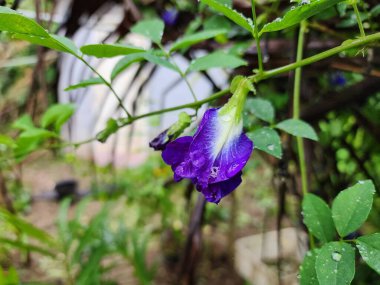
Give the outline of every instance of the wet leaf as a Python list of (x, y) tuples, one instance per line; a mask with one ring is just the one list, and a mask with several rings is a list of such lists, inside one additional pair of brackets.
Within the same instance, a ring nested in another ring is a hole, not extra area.
[(357, 247), (364, 261), (373, 269), (379, 274), (380, 274), (380, 233), (376, 233), (370, 235), (362, 236), (357, 239)]

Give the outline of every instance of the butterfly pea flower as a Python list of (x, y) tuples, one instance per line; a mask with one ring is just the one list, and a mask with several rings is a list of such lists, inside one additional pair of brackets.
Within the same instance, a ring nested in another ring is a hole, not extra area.
[(207, 201), (215, 203), (219, 203), (222, 198), (230, 193), (238, 187), (242, 181), (242, 170), (249, 158), (253, 149), (253, 143), (243, 132), (243, 127), (242, 114), (246, 96), (254, 88), (247, 79), (240, 77), (236, 77), (232, 83), (231, 90), (234, 93), (230, 100), (221, 108), (211, 108), (206, 111), (194, 135), (181, 137), (169, 143), (164, 150), (162, 154), (163, 159), (167, 164), (171, 166), (174, 173), (174, 180), (179, 181), (185, 178), (190, 179), (195, 185), (197, 190), (202, 193)]

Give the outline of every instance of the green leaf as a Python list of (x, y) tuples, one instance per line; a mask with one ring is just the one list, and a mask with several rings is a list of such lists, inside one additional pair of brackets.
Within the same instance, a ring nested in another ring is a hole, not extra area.
[(358, 229), (363, 224), (367, 218), (371, 209), (373, 201), (373, 196), (375, 192), (375, 188), (373, 183), (370, 179), (365, 181), (360, 181), (355, 185), (340, 192), (333, 202), (332, 209), (332, 216), (337, 230), (340, 236), (344, 237)]
[(170, 49), (170, 53), (177, 50), (184, 48), (187, 48), (193, 45), (206, 40), (213, 38), (218, 35), (223, 34), (227, 32), (225, 29), (216, 29), (214, 30), (209, 30), (200, 32), (185, 36), (179, 39), (174, 43), (173, 44)]
[(255, 148), (256, 148), (265, 152), (277, 158), (281, 159), (282, 155), (282, 151), (281, 142), (280, 138), (276, 131), (272, 129), (267, 127), (264, 127), (259, 129), (252, 132), (247, 133), (247, 136), (253, 141)]
[(355, 272), (355, 252), (354, 248), (350, 245), (344, 242), (331, 242), (324, 245), (319, 251), (316, 260), (316, 271), (319, 283), (319, 285), (337, 285), (350, 284), (353, 279)]
[(111, 80), (114, 80), (117, 76), (131, 65), (131, 64), (142, 61), (145, 59), (143, 55), (141, 53), (137, 53), (135, 54), (131, 54), (124, 57), (119, 61), (118, 62), (113, 69), (111, 75)]
[(32, 36), (41, 37), (49, 37), (49, 33), (41, 26), (35, 21), (26, 17), (19, 13), (11, 9), (4, 7), (0, 7), (0, 31), (5, 31), (11, 33), (24, 34)]
[(75, 110), (75, 106), (71, 104), (55, 104), (57, 105), (52, 105), (43, 115), (41, 119), (41, 127), (46, 128), (53, 125), (56, 132), (59, 132), (63, 124), (69, 120), (69, 119), (73, 114)]
[(303, 261), (300, 267), (300, 285), (319, 285), (319, 283), (317, 277), (316, 268), (315, 270), (316, 257), (318, 253), (316, 249), (312, 251), (308, 251), (305, 256)]
[(373, 269), (379, 274), (380, 274), (380, 233), (377, 233), (373, 234), (359, 237), (356, 241), (357, 243), (357, 247), (364, 261)]
[(313, 140), (318, 141), (318, 138), (316, 133), (312, 127), (307, 123), (301, 120), (295, 119), (288, 119), (283, 121), (276, 125), (277, 128), (282, 130), (294, 136), (299, 137), (307, 138)]
[(278, 18), (271, 22), (267, 24), (260, 30), (259, 35), (260, 37), (263, 33), (268, 32), (279, 31), (299, 23), (304, 20), (325, 10), (344, 0), (319, 0), (317, 1), (308, 1), (308, 4), (301, 4), (290, 10), (281, 18)]
[(88, 45), (82, 46), (80, 50), (85, 54), (87, 55), (94, 56), (98, 58), (108, 58), (123, 55), (145, 52), (145, 50), (141, 48), (127, 45), (115, 44), (92, 44)]
[(19, 118), (12, 124), (12, 128), (23, 130), (27, 130), (33, 128), (35, 128), (34, 124), (30, 115), (25, 114)]
[(167, 60), (161, 57), (151, 53), (146, 53), (143, 55), (145, 59), (146, 60), (157, 65), (159, 65), (170, 69), (176, 72), (178, 72), (178, 69), (171, 63)]
[(201, 2), (205, 4), (226, 16), (228, 18), (235, 23), (250, 32), (254, 31), (253, 30), (253, 25), (252, 21), (233, 9), (227, 5), (226, 4), (222, 4), (219, 2), (215, 0), (201, 0)]
[(91, 85), (95, 85), (104, 84), (104, 82), (101, 78), (97, 77), (93, 78), (91, 78), (80, 82), (80, 83), (73, 85), (70, 86), (64, 89), (65, 91), (69, 91), (77, 89), (86, 87)]
[(0, 145), (4, 145), (4, 146), (12, 148), (15, 147), (16, 144), (15, 144), (14, 140), (10, 137), (9, 136), (0, 134)]
[(220, 51), (217, 51), (196, 59), (192, 61), (187, 71), (187, 72), (192, 71), (200, 71), (218, 67), (221, 68), (235, 68), (240, 66), (247, 65), (247, 62), (238, 57), (237, 56), (228, 54)]
[(5, 237), (1, 237), (0, 235), (0, 243), (3, 244), (7, 244), (13, 247), (20, 249), (39, 253), (47, 256), (54, 257), (57, 255), (50, 250), (51, 249), (46, 249), (42, 247), (25, 243), (18, 240), (13, 240)]
[(78, 55), (78, 49), (73, 42), (69, 39), (62, 36), (53, 35), (49, 35), (49, 37), (37, 37), (29, 35), (21, 34), (14, 34), (13, 33), (12, 38), (27, 41), (33, 44), (34, 44), (47, 47), (55, 50), (72, 54), (76, 56)]
[(22, 132), (19, 137), (21, 138), (28, 139), (37, 139), (42, 140), (47, 138), (56, 137), (58, 136), (54, 133), (44, 129), (38, 128), (32, 128)]
[(13, 227), (18, 229), (21, 233), (28, 235), (30, 237), (35, 239), (48, 245), (55, 245), (55, 242), (53, 238), (46, 232), (36, 227), (32, 224), (17, 216), (9, 212), (4, 209), (0, 208), (0, 220), (2, 220), (6, 222)]
[(335, 235), (335, 228), (330, 208), (322, 199), (315, 195), (308, 193), (304, 198), (302, 204), (303, 216), (303, 220), (310, 232), (312, 234), (324, 243), (328, 242), (333, 240)]
[(158, 19), (148, 19), (150, 20), (146, 20), (140, 21), (134, 26), (131, 28), (131, 32), (143, 35), (152, 40), (154, 43), (159, 44), (161, 41), (163, 35), (164, 29), (164, 23), (162, 20)]
[(267, 122), (272, 123), (274, 120), (274, 116), (275, 112), (273, 106), (271, 102), (267, 100), (259, 98), (249, 98), (246, 102), (246, 106), (249, 112), (250, 112), (258, 118)]

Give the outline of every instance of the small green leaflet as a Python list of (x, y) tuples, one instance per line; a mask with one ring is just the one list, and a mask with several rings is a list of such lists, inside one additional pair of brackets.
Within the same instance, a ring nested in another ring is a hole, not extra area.
[(136, 63), (145, 60), (144, 56), (140, 53), (134, 53), (136, 54), (131, 54), (124, 57), (119, 61), (117, 63), (114, 67), (111, 74), (111, 80), (113, 81), (117, 76), (131, 65), (134, 63)]
[(340, 192), (333, 202), (332, 209), (332, 216), (337, 230), (340, 236), (344, 237), (358, 229), (366, 220), (372, 207), (373, 200), (373, 196), (375, 192), (375, 188), (373, 183), (370, 179), (365, 181), (360, 181), (355, 185)]
[(80, 50), (85, 54), (87, 55), (94, 56), (98, 58), (108, 58), (123, 55), (145, 52), (145, 50), (141, 48), (128, 45), (116, 44), (92, 44), (88, 45), (82, 46)]
[(75, 110), (75, 106), (71, 104), (56, 104), (51, 106), (46, 110), (41, 119), (41, 127), (43, 128), (47, 128), (53, 125), (53, 129), (58, 133), (60, 130), (63, 124), (66, 123), (73, 114)]
[(159, 44), (161, 41), (163, 35), (164, 29), (164, 24), (162, 20), (158, 19), (149, 19), (147, 20), (139, 21), (136, 25), (131, 28), (131, 31), (134, 33), (140, 34), (145, 36), (153, 41), (154, 43)]
[(278, 18), (271, 22), (267, 24), (260, 30), (259, 35), (260, 37), (264, 33), (282, 30), (289, 27), (299, 23), (304, 20), (321, 12), (335, 5), (340, 2), (342, 2), (345, 0), (323, 0), (313, 1), (305, 0), (300, 3), (302, 4), (290, 9), (282, 18)]
[(332, 217), (331, 211), (328, 205), (322, 199), (315, 195), (310, 193), (304, 196), (302, 203), (303, 219), (305, 224), (309, 230), (311, 234), (318, 238), (318, 239), (324, 243), (332, 241), (336, 234), (335, 229), (334, 223)]
[(271, 102), (267, 100), (259, 98), (248, 98), (246, 102), (246, 106), (249, 112), (250, 112), (258, 118), (264, 121), (271, 123), (273, 122), (275, 112)]
[(319, 285), (319, 284), (315, 267), (316, 257), (318, 253), (318, 252), (317, 248), (315, 250), (307, 252), (302, 263), (300, 267), (300, 285)]
[(12, 128), (13, 128), (21, 130), (26, 130), (31, 128), (35, 128), (34, 124), (30, 116), (30, 115), (25, 114), (19, 118), (14, 122), (13, 121)]
[(294, 136), (299, 137), (307, 138), (313, 140), (318, 141), (318, 138), (316, 133), (312, 127), (307, 123), (301, 120), (295, 119), (287, 119), (277, 124), (276, 127)]
[(109, 137), (110, 136), (118, 131), (119, 127), (118, 123), (115, 119), (111, 118), (107, 121), (107, 123), (106, 128), (97, 134), (96, 137), (97, 140), (102, 143), (105, 143)]
[(187, 72), (194, 71), (200, 71), (218, 67), (221, 68), (234, 68), (247, 65), (247, 62), (236, 56), (225, 53), (220, 51), (217, 51), (196, 59), (192, 61), (187, 71)]
[(364, 261), (373, 269), (379, 274), (380, 274), (380, 233), (377, 233), (373, 234), (359, 237), (356, 241), (357, 243), (357, 247)]
[(354, 277), (355, 273), (355, 252), (354, 248), (350, 245), (344, 242), (331, 242), (324, 245), (318, 252), (316, 260), (316, 266), (315, 266), (318, 279), (320, 285), (337, 285), (350, 284)]
[(280, 138), (276, 131), (272, 129), (267, 127), (264, 127), (259, 129), (252, 132), (247, 133), (247, 136), (253, 141), (255, 148), (256, 148), (265, 152), (277, 158), (281, 159), (282, 155), (282, 151), (281, 142)]
[(233, 9), (228, 5), (224, 4), (222, 4), (218, 1), (214, 0), (201, 0), (201, 2), (205, 4), (226, 16), (228, 18), (235, 23), (250, 32), (254, 31), (253, 30), (253, 25), (252, 21)]
[(86, 87), (91, 85), (95, 85), (104, 84), (104, 82), (101, 78), (97, 77), (93, 78), (91, 78), (80, 82), (80, 83), (73, 85), (70, 86), (64, 89), (66, 91), (71, 91), (77, 89)]
[(179, 39), (175, 42), (173, 44), (170, 49), (170, 53), (171, 53), (179, 49), (186, 48), (203, 41), (213, 38), (218, 35), (223, 34), (227, 32), (225, 29), (217, 29), (215, 30), (208, 30), (196, 33), (189, 35), (187, 35)]

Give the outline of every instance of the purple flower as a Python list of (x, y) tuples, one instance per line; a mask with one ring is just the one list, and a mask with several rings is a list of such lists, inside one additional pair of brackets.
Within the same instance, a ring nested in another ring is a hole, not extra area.
[(170, 26), (174, 26), (177, 22), (178, 18), (178, 14), (179, 14), (177, 10), (173, 8), (164, 11), (161, 16), (166, 25)]
[(175, 182), (185, 178), (191, 179), (196, 186), (196, 189), (204, 195), (207, 201), (217, 203), (224, 197), (237, 188), (241, 182), (241, 171), (247, 162), (253, 149), (253, 143), (243, 132), (243, 126), (239, 107), (241, 104), (236, 105), (236, 100), (230, 100), (232, 104), (226, 104), (222, 109), (211, 109), (207, 110), (194, 136), (189, 136), (181, 137), (168, 144), (162, 154), (163, 160), (173, 168)]

